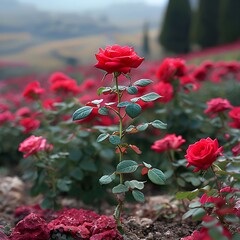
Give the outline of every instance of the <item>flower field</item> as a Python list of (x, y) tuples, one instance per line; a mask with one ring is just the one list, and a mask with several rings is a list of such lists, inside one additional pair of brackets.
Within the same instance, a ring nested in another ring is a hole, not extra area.
[[(168, 204), (156, 203), (148, 211), (152, 213), (141, 217), (149, 219), (151, 227), (161, 219), (173, 221), (180, 218), (182, 223), (194, 222), (194, 229), (187, 234), (182, 232), (172, 239), (194, 240), (207, 239), (231, 239), (236, 240), (240, 238), (240, 115), (240, 61), (214, 61), (206, 60), (197, 65), (189, 64), (182, 58), (166, 58), (160, 61), (146, 61), (135, 52), (133, 47), (114, 45), (99, 50), (96, 54), (96, 64), (63, 69), (49, 74), (28, 74), (0, 80), (0, 169), (4, 176), (18, 175), (26, 186), (25, 190), (30, 198), (38, 198), (38, 203), (34, 205), (19, 205), (9, 213), (2, 207), (2, 213), (14, 216), (14, 223), (0, 222), (0, 239), (24, 240), (29, 239), (88, 239), (92, 240), (115, 239), (170, 239), (163, 232), (149, 231), (144, 237), (130, 238), (128, 231), (127, 219), (134, 215), (129, 206), (140, 204), (139, 208), (153, 196), (169, 196)], [(88, 210), (64, 207), (63, 199), (73, 199), (79, 201), (85, 206), (91, 206)], [(111, 212), (97, 212), (97, 205), (100, 210), (102, 205), (107, 206)]]

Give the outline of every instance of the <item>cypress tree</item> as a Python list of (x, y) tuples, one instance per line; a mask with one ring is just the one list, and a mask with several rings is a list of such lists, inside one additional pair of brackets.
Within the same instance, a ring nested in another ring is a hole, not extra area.
[(175, 53), (185, 53), (189, 51), (190, 45), (189, 40), (191, 21), (191, 9), (190, 5), (189, 0), (169, 0), (161, 32), (159, 36), (159, 43), (168, 51)]
[(204, 48), (208, 47), (215, 46), (218, 44), (219, 35), (218, 34), (218, 26), (219, 12), (220, 0), (200, 0), (197, 15), (197, 20), (196, 33), (195, 31), (196, 37), (196, 41), (200, 46)]
[(143, 55), (146, 57), (150, 55), (149, 37), (149, 31), (148, 22), (145, 22), (143, 28), (143, 45), (142, 47)]
[(237, 40), (240, 39), (240, 1), (238, 0), (221, 0), (219, 18), (219, 37), (220, 43), (229, 43)]

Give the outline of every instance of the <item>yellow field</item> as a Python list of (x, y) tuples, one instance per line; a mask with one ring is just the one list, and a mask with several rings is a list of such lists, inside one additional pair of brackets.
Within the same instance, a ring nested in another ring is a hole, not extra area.
[[(105, 34), (60, 40), (50, 41), (33, 46), (31, 46), (23, 50), (16, 53), (4, 55), (1, 56), (0, 59), (1, 60), (25, 63), (35, 68), (42, 69), (50, 70), (60, 68), (64, 66), (66, 57), (72, 57), (78, 60), (79, 63), (91, 63), (95, 61), (95, 55), (98, 51), (98, 47), (104, 47), (110, 44), (116, 44), (134, 46), (136, 51), (141, 55), (142, 41), (142, 33), (132, 33), (124, 34), (120, 34), (104, 35)], [(151, 30), (149, 33), (150, 43), (152, 56), (150, 57), (154, 59), (159, 58), (160, 53), (160, 49), (158, 45), (156, 40), (157, 34), (157, 30)], [(0, 35), (0, 39), (7, 39), (7, 35), (6, 37)], [(9, 39), (12, 36), (8, 36)]]

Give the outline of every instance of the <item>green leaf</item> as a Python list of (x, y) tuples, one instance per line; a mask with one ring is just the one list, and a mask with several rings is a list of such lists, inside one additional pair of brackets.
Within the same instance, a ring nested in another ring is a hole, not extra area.
[(133, 125), (129, 125), (126, 130), (126, 132), (131, 132), (134, 128), (135, 130), (135, 126)]
[(201, 203), (197, 201), (189, 204), (189, 208), (196, 208), (201, 207)]
[(133, 98), (132, 97), (131, 102), (136, 102), (141, 98), (139, 97), (135, 97), (137, 98)]
[(176, 180), (178, 185), (182, 187), (185, 187), (186, 186), (186, 182), (181, 178), (179, 176)]
[(79, 166), (81, 167), (81, 169), (86, 171), (93, 172), (97, 172), (97, 169), (98, 171), (96, 164), (91, 160), (87, 159), (83, 161), (82, 161)]
[(108, 138), (109, 136), (109, 134), (107, 133), (103, 133), (99, 135), (97, 139), (97, 142), (101, 142)]
[(192, 215), (193, 220), (196, 221), (200, 220), (206, 215), (206, 211), (202, 208), (198, 208)]
[(150, 92), (152, 93), (149, 93), (145, 95), (140, 97), (140, 99), (141, 99), (146, 102), (150, 102), (156, 100), (161, 97), (160, 95), (154, 92)]
[(143, 162), (144, 166), (148, 168), (151, 168), (152, 167), (151, 164), (149, 164), (145, 162)]
[(218, 222), (218, 220), (217, 219), (213, 219), (213, 220), (209, 222), (204, 222), (203, 220), (202, 225), (207, 228), (211, 228), (217, 224)]
[(116, 106), (119, 108), (125, 107), (129, 105), (130, 104), (132, 104), (130, 102), (126, 101), (122, 102), (121, 102)]
[(153, 81), (149, 79), (139, 79), (141, 80), (137, 80), (137, 81), (132, 84), (136, 86), (144, 87), (152, 83)]
[(122, 184), (120, 184), (116, 186), (112, 189), (112, 191), (114, 194), (126, 192), (128, 191), (128, 187)]
[(76, 169), (72, 170), (70, 175), (75, 179), (81, 181), (82, 180), (84, 176), (83, 172), (81, 168), (74, 168)]
[(133, 180), (129, 181), (125, 181), (125, 185), (130, 188), (133, 189), (138, 188), (136, 189), (142, 190), (144, 187), (144, 182), (141, 182), (136, 180)]
[(63, 192), (68, 192), (70, 189), (71, 183), (72, 183), (70, 179), (58, 179), (57, 182), (57, 188)]
[(151, 168), (148, 172), (148, 177), (152, 182), (156, 184), (161, 185), (165, 184), (166, 179), (164, 174), (161, 170), (154, 168), (152, 170)]
[(145, 198), (143, 193), (138, 190), (134, 190), (133, 189), (132, 194), (135, 200), (142, 203), (145, 202)]
[(180, 200), (185, 199), (187, 198), (190, 192), (189, 191), (187, 192), (180, 192), (176, 193), (176, 199)]
[(186, 199), (192, 200), (198, 196), (199, 192), (199, 190), (197, 189), (193, 191), (183, 192), (178, 192), (176, 195), (176, 199), (183, 199), (188, 198)]
[(105, 88), (106, 87), (101, 87), (97, 89), (97, 95), (101, 95), (103, 91)]
[(189, 217), (193, 215), (195, 211), (196, 213), (197, 209), (193, 208), (195, 209), (191, 209), (184, 214), (183, 213), (182, 219), (184, 220)]
[(45, 198), (44, 198), (40, 205), (41, 205), (41, 208), (44, 209), (53, 209), (54, 205), (53, 200), (52, 198), (47, 197)]
[(239, 240), (240, 238), (240, 233), (234, 233), (232, 239), (233, 240)]
[(141, 124), (136, 127), (138, 131), (145, 131), (148, 127), (148, 123), (143, 123), (145, 124)]
[(98, 113), (101, 115), (103, 115), (107, 116), (109, 112), (109, 109), (106, 107), (102, 107), (98, 109)]
[(134, 118), (138, 116), (141, 112), (142, 109), (140, 105), (138, 104), (132, 103), (128, 105), (127, 106), (125, 110), (126, 112), (129, 117)]
[(83, 107), (82, 107), (77, 110), (73, 113), (73, 120), (80, 120), (86, 118), (88, 116), (89, 116), (93, 109), (91, 106), (85, 106)]
[(150, 124), (155, 128), (162, 129), (166, 129), (167, 128), (167, 124), (164, 123), (159, 120), (155, 120)]
[(115, 174), (114, 172), (113, 174), (109, 175), (105, 175), (100, 178), (99, 180), (100, 184), (104, 185), (102, 184), (108, 184), (112, 182), (114, 180), (116, 175)]
[(93, 103), (95, 105), (101, 104), (100, 103), (104, 100), (102, 99), (97, 99), (99, 100), (94, 100), (90, 102)]
[(119, 136), (115, 135), (111, 135), (109, 138), (109, 142), (114, 145), (122, 144), (121, 143), (121, 138)]
[(81, 150), (73, 150), (69, 152), (69, 159), (75, 162), (77, 162), (82, 158), (83, 154)]
[(212, 239), (222, 240), (226, 240), (230, 239), (228, 238), (227, 237), (223, 235), (223, 230), (222, 226), (217, 226), (213, 227), (210, 229), (208, 231), (209, 234)]
[(135, 171), (136, 171), (136, 170), (138, 167), (138, 163), (132, 160), (124, 160), (118, 164), (116, 170), (119, 173), (131, 173)]
[(127, 92), (132, 95), (137, 94), (138, 93), (138, 89), (134, 86), (129, 87), (127, 88)]

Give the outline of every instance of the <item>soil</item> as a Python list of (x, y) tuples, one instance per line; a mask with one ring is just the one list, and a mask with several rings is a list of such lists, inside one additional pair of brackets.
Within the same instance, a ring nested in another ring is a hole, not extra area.
[[(197, 227), (198, 223), (191, 221), (191, 219), (182, 220), (182, 214), (186, 211), (180, 208), (181, 204), (176, 201), (170, 196), (164, 195), (166, 196), (155, 196), (146, 198), (146, 202), (144, 204), (130, 203), (125, 204), (126, 210), (123, 215), (123, 228), (126, 235), (124, 239), (129, 240), (177, 240), (190, 235)], [(24, 189), (25, 187), (19, 178), (8, 178), (0, 179), (0, 226), (9, 227), (9, 229), (15, 226), (16, 222), (14, 218), (14, 212), (17, 207), (24, 205), (30, 205), (38, 203), (41, 199), (37, 198), (29, 198), (24, 195)], [(85, 205), (80, 202), (73, 199), (62, 199), (62, 206), (73, 208), (71, 207), (88, 209), (98, 211)], [(101, 206), (102, 210), (101, 213), (110, 216), (114, 210), (114, 206), (110, 206), (105, 203)]]

